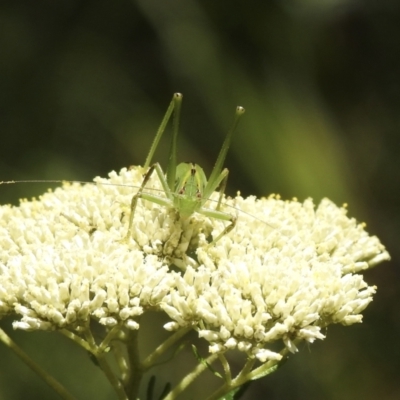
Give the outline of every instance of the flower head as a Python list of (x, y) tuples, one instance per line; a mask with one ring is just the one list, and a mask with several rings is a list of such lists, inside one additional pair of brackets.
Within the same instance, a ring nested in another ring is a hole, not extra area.
[[(133, 228), (129, 238), (125, 240), (132, 196), (143, 179), (143, 169), (136, 167), (111, 174), (109, 179), (96, 179), (97, 185), (68, 184), (44, 195), (38, 200), (22, 201), (19, 207), (4, 206), (0, 207), (0, 315), (17, 314), (21, 318), (14, 322), (14, 327), (27, 330), (64, 328), (78, 331), (92, 319), (108, 327), (121, 325), (129, 329), (139, 329), (138, 317), (148, 310), (163, 310), (172, 319), (164, 328), (172, 330), (191, 325), (210, 345), (210, 353), (236, 348), (263, 361), (279, 358), (279, 354), (271, 350), (271, 343), (281, 340), (290, 351), (296, 351), (295, 341), (324, 339), (322, 329), (332, 323), (351, 324), (362, 321), (361, 313), (371, 301), (376, 288), (366, 284), (360, 272), (390, 258), (377, 238), (366, 233), (363, 225), (346, 216), (346, 208), (339, 208), (325, 198), (316, 208), (310, 198), (304, 202), (282, 200), (275, 196), (263, 199), (237, 197), (223, 201), (223, 210), (237, 216), (237, 223), (234, 229), (215, 243), (209, 244), (209, 235), (216, 237), (228, 222), (210, 218), (197, 213), (186, 219), (180, 218), (177, 211), (146, 200), (139, 200), (134, 217)], [(161, 186), (155, 175), (147, 185), (152, 190), (160, 190)]]

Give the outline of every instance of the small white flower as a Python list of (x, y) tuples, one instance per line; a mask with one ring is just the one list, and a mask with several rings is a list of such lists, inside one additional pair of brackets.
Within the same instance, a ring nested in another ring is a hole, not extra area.
[(279, 353), (273, 352), (269, 350), (264, 349), (260, 349), (255, 352), (255, 357), (260, 361), (264, 363), (270, 360), (274, 360), (278, 361), (282, 359), (282, 357)]

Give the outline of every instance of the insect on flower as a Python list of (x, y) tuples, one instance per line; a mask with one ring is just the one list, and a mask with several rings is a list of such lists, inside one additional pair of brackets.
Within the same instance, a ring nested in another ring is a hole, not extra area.
[[(236, 217), (220, 210), (222, 199), (226, 185), (229, 171), (223, 166), (231, 141), (232, 136), (240, 117), (245, 111), (243, 107), (237, 106), (234, 122), (225, 139), (208, 181), (203, 170), (198, 164), (190, 163), (181, 163), (177, 165), (177, 141), (182, 94), (175, 93), (155, 137), (144, 165), (146, 172), (141, 186), (132, 199), (128, 231), (126, 239), (132, 234), (132, 230), (136, 206), (139, 198), (175, 209), (181, 219), (189, 218), (195, 211), (208, 217), (231, 222), (224, 229), (211, 243), (215, 243), (223, 236), (228, 233), (235, 227)], [(165, 175), (159, 163), (150, 164), (159, 142), (173, 112), (173, 132), (167, 168)], [(162, 185), (165, 197), (162, 197), (144, 192), (145, 186), (155, 171)], [(219, 200), (215, 209), (206, 208), (205, 204), (209, 199), (211, 194), (220, 186)]]
[[(232, 136), (240, 118), (245, 112), (244, 107), (237, 106), (234, 121), (226, 136), (212, 171), (208, 179), (200, 165), (193, 163), (177, 163), (177, 142), (181, 105), (183, 96), (179, 93), (175, 93), (158, 129), (143, 167), (144, 173), (142, 182), (131, 199), (128, 228), (123, 241), (127, 242), (131, 237), (136, 241), (134, 231), (135, 213), (139, 198), (175, 210), (178, 218), (181, 222), (187, 221), (195, 212), (214, 219), (229, 222), (212, 240), (209, 244), (214, 244), (235, 227), (237, 216), (220, 210), (229, 172), (227, 168), (222, 168), (231, 142)], [(172, 136), (167, 166), (165, 174), (159, 162), (152, 164), (152, 160), (161, 138), (172, 116)], [(0, 184), (45, 182), (50, 183), (90, 183), (78, 181), (41, 180), (21, 180), (0, 182)], [(146, 187), (155, 171), (162, 188), (157, 194), (157, 189)], [(210, 197), (219, 188), (218, 201)], [(215, 208), (206, 207), (206, 202), (216, 202)], [(101, 185), (112, 185), (114, 184), (102, 182)], [(246, 214), (244, 210), (236, 210)], [(230, 205), (231, 208), (236, 209), (234, 206)]]

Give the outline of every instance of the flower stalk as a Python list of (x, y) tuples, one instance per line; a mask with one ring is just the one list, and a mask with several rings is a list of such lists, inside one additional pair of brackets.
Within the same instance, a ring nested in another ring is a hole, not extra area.
[(33, 360), (8, 336), (4, 330), (0, 329), (0, 341), (4, 343), (8, 347), (28, 366), (62, 398), (65, 400), (76, 400), (76, 398), (69, 393), (67, 389), (54, 378), (43, 369)]

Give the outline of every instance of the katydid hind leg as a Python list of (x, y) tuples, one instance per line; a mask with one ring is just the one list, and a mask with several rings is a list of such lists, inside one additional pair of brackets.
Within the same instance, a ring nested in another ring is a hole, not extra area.
[[(209, 198), (214, 191), (219, 187), (219, 199), (217, 203), (216, 210), (219, 210), (221, 205), (222, 199), (225, 192), (229, 172), (227, 168), (226, 167), (214, 181), (212, 185), (209, 180), (208, 181), (203, 193), (203, 198), (202, 205), (204, 205), (209, 199)], [(209, 193), (208, 197), (207, 193)]]
[[(155, 137), (153, 141), (149, 152), (146, 159), (144, 166), (145, 169), (149, 168), (151, 161), (158, 146), (160, 140), (165, 130), (171, 116), (174, 110), (176, 115), (176, 110), (177, 104), (179, 105), (178, 109), (178, 113), (179, 113), (181, 98), (182, 100), (182, 95), (179, 93), (175, 93), (170, 103), (166, 112), (158, 129)], [(175, 155), (176, 153), (176, 147), (175, 149)]]
[[(177, 144), (177, 139), (179, 127), (180, 110), (181, 108), (182, 94), (178, 93), (174, 93), (173, 97), (160, 125), (152, 144), (144, 165), (144, 169), (148, 169), (144, 176), (143, 181), (137, 193), (132, 197), (130, 211), (128, 231), (125, 239), (128, 239), (132, 232), (133, 221), (138, 199), (144, 196), (143, 192), (144, 188), (151, 177), (154, 171), (156, 171), (166, 196), (172, 202), (172, 190), (173, 192), (176, 176), (176, 168), (177, 164), (176, 160)], [(163, 172), (159, 163), (156, 163), (150, 166), (151, 161), (156, 149), (168, 123), (173, 112), (173, 130), (166, 177), (165, 177)], [(153, 199), (149, 201), (157, 202), (155, 196), (145, 196)], [(166, 203), (170, 204), (167, 199)]]
[(221, 174), (222, 175), (225, 173), (220, 184), (219, 193), (219, 197), (217, 205), (216, 210), (220, 210), (222, 199), (225, 192), (228, 177), (229, 173), (228, 169), (224, 169)]
[(232, 136), (238, 124), (240, 117), (244, 114), (245, 110), (243, 107), (239, 106), (236, 109), (234, 121), (231, 127), (226, 136), (215, 164), (208, 181), (203, 194), (205, 198), (209, 198), (211, 194), (215, 189), (219, 185), (215, 185), (215, 182), (218, 180), (222, 170), (225, 159), (231, 143)]
[(166, 173), (166, 178), (170, 191), (173, 191), (174, 189), (176, 177), (177, 159), (177, 138), (179, 129), (180, 113), (182, 100), (183, 96), (179, 93), (175, 93), (173, 96), (174, 111), (173, 120), (173, 125), (172, 129), (173, 131), (170, 149), (168, 163)]

